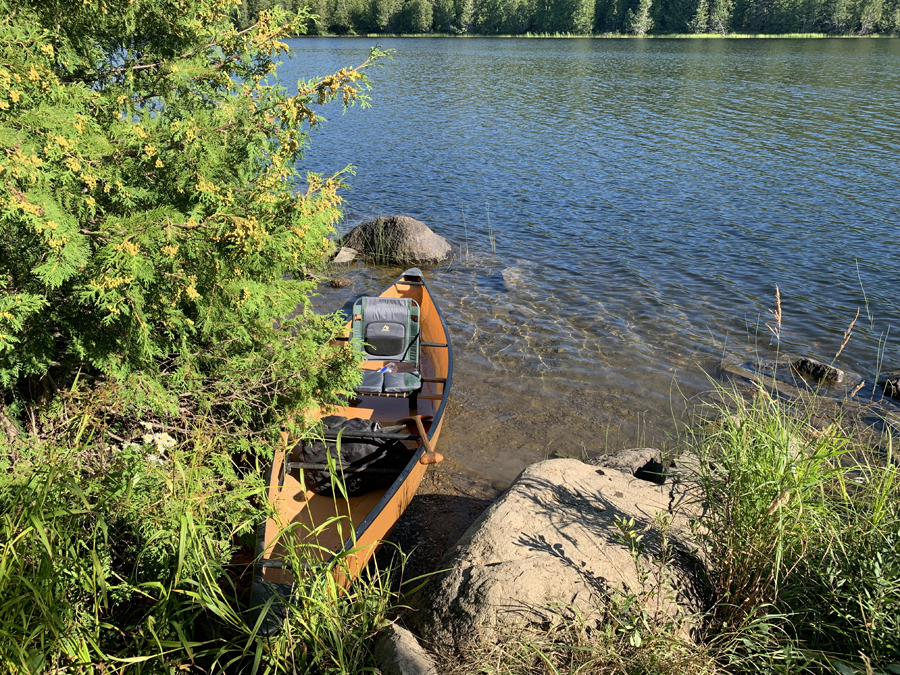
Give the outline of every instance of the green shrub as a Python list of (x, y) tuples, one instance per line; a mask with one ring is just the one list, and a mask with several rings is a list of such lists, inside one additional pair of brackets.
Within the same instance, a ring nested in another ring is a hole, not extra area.
[(104, 0), (77, 3), (0, 0), (0, 183), (4, 194), (0, 211), (0, 384), (11, 418), (22, 417), (26, 405), (40, 407), (79, 378), (82, 385), (115, 382), (123, 400), (134, 412), (174, 418), (216, 416), (245, 442), (241, 429), (258, 429), (275, 418), (333, 397), (356, 376), (354, 352), (324, 346), (340, 322), (309, 311), (310, 282), (292, 278), (302, 267), (320, 265), (339, 211), (341, 178), (308, 175), (303, 182), (296, 167), (318, 118), (313, 108), (339, 96), (346, 106), (358, 100), (366, 79), (359, 68), (298, 84), (294, 93), (268, 81), (286, 47), (279, 39), (297, 29), (304, 17), (289, 19), (279, 9), (261, 13), (257, 24), (242, 32), (234, 31), (227, 14), (238, 0), (143, 0), (112, 6)]
[[(252, 541), (255, 525), (266, 513), (252, 502), (264, 503), (265, 488), (259, 478), (237, 478), (230, 457), (200, 444), (169, 448), (163, 454), (154, 442), (117, 447), (102, 457), (91, 451), (76, 453), (41, 444), (18, 462), (14, 471), (0, 478), (0, 672), (91, 672), (115, 669), (130, 673), (166, 673), (193, 667), (209, 672), (278, 672), (355, 673), (372, 666), (371, 638), (396, 607), (397, 597), (390, 589), (390, 570), (363, 576), (349, 591), (338, 585), (331, 570), (341, 567), (347, 553), (297, 580), (284, 629), (273, 639), (257, 639), (247, 591), (252, 566), (233, 563), (233, 554), (242, 542)], [(321, 560), (313, 547), (296, 545), (285, 556), (295, 570)]]
[(236, 539), (251, 532), (258, 517), (247, 496), (261, 492), (260, 481), (240, 480), (230, 471), (220, 469), (231, 465), (227, 457), (216, 461), (204, 447), (173, 448), (162, 458), (153, 443), (125, 447), (100, 458), (93, 453), (79, 454), (36, 443), (32, 455), (20, 458), (14, 472), (0, 479), (0, 542), (3, 563), (0, 570), (0, 664), (27, 672), (81, 667), (162, 653), (188, 641), (193, 623), (209, 612), (208, 599), (223, 597), (220, 579), (231, 559)]
[[(296, 167), (319, 119), (313, 109), (339, 97), (345, 107), (366, 99), (364, 65), (285, 88), (269, 80), (287, 47), (279, 39), (299, 31), (307, 14), (289, 17), (279, 8), (259, 13), (258, 23), (237, 32), (228, 17), (238, 0), (137, 0), (127, 3), (0, 0), (0, 459), (0, 672), (172, 672), (182, 670), (357, 672), (371, 664), (366, 640), (394, 597), (377, 583), (317, 597), (315, 621), (291, 621), (276, 643), (260, 640), (245, 620), (248, 560), (234, 567), (234, 550), (253, 543), (253, 527), (267, 514), (261, 468), (281, 425), (304, 427), (304, 415), (319, 404), (332, 402), (359, 377), (355, 350), (330, 344), (343, 320), (312, 313), (303, 269), (321, 266), (340, 207), (341, 176), (300, 175)], [(315, 589), (335, 589), (327, 568), (309, 580)]]

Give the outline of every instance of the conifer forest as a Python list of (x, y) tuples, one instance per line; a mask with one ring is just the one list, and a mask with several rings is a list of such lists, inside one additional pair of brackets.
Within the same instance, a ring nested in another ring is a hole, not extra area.
[(773, 34), (821, 33), (839, 36), (896, 35), (900, 32), (900, 0), (246, 0), (233, 14), (237, 27), (251, 26), (261, 11), (269, 10), (276, 4), (290, 12), (306, 9), (316, 17), (307, 26), (308, 34), (367, 34), (371, 33), (508, 35), (545, 34), (593, 35), (612, 34), (648, 35), (683, 34)]

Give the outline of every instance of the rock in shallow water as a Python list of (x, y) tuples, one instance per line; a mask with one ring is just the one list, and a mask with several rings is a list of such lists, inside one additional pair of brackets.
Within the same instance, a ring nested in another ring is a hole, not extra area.
[(355, 260), (358, 254), (358, 252), (354, 249), (346, 247), (341, 247), (340, 249), (332, 260), (332, 264), (348, 264)]
[(341, 240), (342, 245), (356, 250), (361, 256), (371, 259), (380, 264), (391, 264), (404, 265), (426, 263), (437, 263), (448, 259), (453, 251), (451, 245), (447, 240), (433, 232), (425, 223), (406, 216), (388, 216), (364, 223), (356, 227)]
[(802, 377), (820, 384), (831, 386), (843, 382), (844, 378), (844, 372), (832, 365), (828, 364), (806, 357), (802, 357), (791, 362), (791, 368)]
[(879, 378), (879, 383), (882, 387), (885, 396), (900, 400), (900, 371), (886, 373)]

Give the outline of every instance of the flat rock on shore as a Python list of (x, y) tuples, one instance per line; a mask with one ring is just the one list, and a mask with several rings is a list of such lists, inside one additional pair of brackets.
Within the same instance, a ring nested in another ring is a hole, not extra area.
[[(650, 568), (661, 543), (657, 532), (649, 528), (657, 514), (666, 514), (674, 499), (669, 489), (613, 469), (593, 467), (573, 459), (553, 459), (529, 466), (498, 501), (485, 511), (438, 566), (442, 570), (425, 588), (418, 619), (420, 632), (427, 644), (437, 649), (451, 651), (471, 642), (496, 642), (510, 627), (551, 624), (577, 610), (582, 616), (592, 616), (611, 593), (641, 591), (630, 548), (619, 539), (616, 518), (633, 518), (636, 530), (642, 530), (644, 550), (640, 563)], [(694, 585), (693, 563), (685, 555), (674, 554), (671, 565), (670, 586), (665, 594), (676, 600), (663, 602), (669, 616), (700, 609), (700, 595)], [(688, 550), (688, 520), (686, 510), (676, 503), (669, 539)]]

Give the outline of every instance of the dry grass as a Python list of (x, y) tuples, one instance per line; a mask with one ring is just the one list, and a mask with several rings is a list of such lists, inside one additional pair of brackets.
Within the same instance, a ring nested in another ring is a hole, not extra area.
[(537, 628), (523, 629), (494, 645), (462, 646), (462, 656), (452, 654), (444, 655), (438, 669), (446, 675), (558, 675), (564, 673), (572, 675), (712, 675), (723, 672), (706, 649), (674, 637), (664, 627), (656, 634), (648, 634), (636, 645), (630, 634), (620, 630), (614, 619), (592, 628), (588, 622), (576, 619), (543, 630)]

